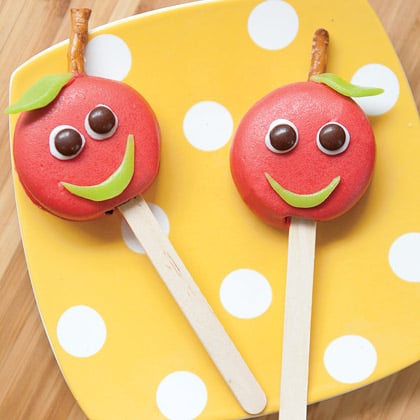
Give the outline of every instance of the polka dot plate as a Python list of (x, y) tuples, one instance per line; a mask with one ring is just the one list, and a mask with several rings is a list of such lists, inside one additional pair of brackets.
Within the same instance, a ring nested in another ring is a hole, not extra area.
[[(354, 83), (384, 87), (385, 93), (359, 102), (372, 121), (377, 140), (377, 161), (373, 181), (368, 192), (352, 210), (335, 221), (318, 223), (310, 362), (309, 399), (310, 403), (366, 385), (420, 359), (420, 270), (418, 259), (420, 248), (420, 176), (418, 161), (420, 154), (420, 131), (418, 115), (405, 76), (384, 30), (366, 1), (338, 2), (330, 0), (229, 0), (200, 2), (141, 15), (92, 30), (86, 54), (86, 73), (123, 80), (143, 94), (156, 112), (162, 131), (161, 173), (145, 197), (185, 263), (266, 392), (269, 401), (265, 412), (278, 411), (284, 293), (287, 253), (287, 232), (274, 230), (257, 219), (242, 202), (231, 180), (229, 165), (230, 142), (241, 117), (261, 96), (282, 85), (307, 78), (312, 35), (319, 26), (330, 31), (329, 70)], [(206, 354), (148, 260), (117, 212), (98, 221), (77, 223), (60, 220), (35, 207), (25, 195), (16, 177), (15, 190), (24, 246), (35, 296), (51, 345), (64, 376), (81, 407), (91, 419), (236, 419), (246, 417)], [(67, 70), (65, 41), (37, 55), (15, 71), (11, 83), (12, 102), (43, 75)], [(16, 117), (11, 118), (12, 133)]]

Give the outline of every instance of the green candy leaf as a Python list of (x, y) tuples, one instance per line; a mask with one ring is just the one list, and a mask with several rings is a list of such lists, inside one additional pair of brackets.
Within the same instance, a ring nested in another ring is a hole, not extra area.
[(340, 176), (335, 177), (327, 186), (320, 190), (314, 193), (310, 194), (298, 194), (286, 189), (282, 186), (267, 173), (265, 173), (265, 176), (273, 190), (288, 204), (294, 207), (299, 208), (312, 208), (317, 206), (323, 203), (332, 193), (338, 185), (340, 181)]
[(82, 186), (65, 182), (60, 182), (71, 194), (94, 201), (104, 201), (118, 196), (127, 188), (134, 174), (134, 137), (130, 134), (127, 139), (127, 143), (125, 153), (122, 161), (120, 165), (113, 174), (100, 184), (88, 186)]
[(360, 97), (373, 96), (378, 95), (384, 92), (384, 90), (380, 88), (372, 87), (366, 87), (354, 85), (342, 79), (338, 76), (332, 73), (321, 73), (323, 74), (313, 75), (310, 80), (321, 83), (325, 84), (337, 92), (345, 96), (350, 97)]
[(58, 74), (51, 74), (40, 79), (33, 85), (13, 104), (6, 108), (5, 113), (9, 114), (13, 114), (36, 109), (43, 108), (54, 100), (65, 85), (74, 77), (73, 73), (60, 73)]

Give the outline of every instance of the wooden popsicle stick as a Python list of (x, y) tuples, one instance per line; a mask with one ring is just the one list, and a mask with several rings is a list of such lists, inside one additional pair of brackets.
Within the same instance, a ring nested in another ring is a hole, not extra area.
[(312, 302), (313, 279), (316, 235), (316, 222), (311, 220), (296, 218), (292, 218), (289, 229), (286, 291), (284, 315), (283, 346), (279, 419), (284, 420), (299, 420), (306, 419), (309, 363), (310, 337)]
[[(284, 309), (284, 319), (282, 361), (279, 419), (284, 420), (304, 420), (307, 416), (307, 401), (312, 305), (312, 299), (316, 234), (316, 222), (311, 220), (296, 218), (292, 218), (289, 230), (285, 304)], [(319, 28), (314, 33), (312, 42), (311, 61), (307, 80), (312, 76), (326, 71), (328, 54), (329, 34), (325, 29)]]
[(196, 284), (167, 237), (156, 220), (144, 199), (139, 196), (118, 207), (118, 208), (145, 250), (147, 255), (185, 316), (219, 371), (241, 406), (248, 414), (259, 414), (265, 407), (267, 402), (265, 394), (205, 298)]

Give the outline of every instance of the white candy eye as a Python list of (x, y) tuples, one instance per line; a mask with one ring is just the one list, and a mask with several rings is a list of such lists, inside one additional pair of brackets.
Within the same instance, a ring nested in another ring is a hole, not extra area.
[(67, 125), (61, 125), (54, 128), (51, 132), (49, 138), (49, 145), (51, 154), (58, 159), (63, 160), (69, 160), (74, 158), (80, 154), (82, 150), (85, 145), (85, 138), (78, 130), (71, 126)]
[(265, 143), (268, 149), (273, 152), (280, 154), (289, 152), (295, 148), (298, 142), (298, 132), (297, 128), (291, 121), (284, 119), (279, 119), (272, 122), (269, 128), (265, 137)]
[(344, 152), (348, 148), (350, 141), (350, 135), (346, 127), (341, 124), (337, 122), (328, 122), (322, 126), (319, 130), (317, 134), (317, 145), (320, 150), (324, 153), (330, 155), (337, 155)]
[(113, 111), (107, 105), (99, 104), (94, 107), (85, 118), (85, 128), (89, 136), (97, 140), (101, 140), (106, 139), (112, 136), (115, 132), (118, 126), (118, 121), (117, 117)]

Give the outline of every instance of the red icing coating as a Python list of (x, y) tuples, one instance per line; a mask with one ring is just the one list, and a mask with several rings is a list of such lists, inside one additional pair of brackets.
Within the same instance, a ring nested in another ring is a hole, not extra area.
[[(143, 193), (151, 184), (158, 173), (160, 154), (160, 145), (158, 124), (152, 110), (142, 96), (128, 85), (108, 79), (86, 76), (78, 76), (65, 87), (51, 104), (42, 109), (22, 113), (16, 125), (13, 150), (16, 171), (27, 194), (37, 205), (62, 218), (73, 220), (89, 220), (97, 218), (138, 194)], [(133, 177), (127, 188), (118, 197), (100, 202), (96, 202), (75, 196), (66, 190), (59, 182), (63, 181), (80, 185), (92, 185), (100, 183), (109, 177), (121, 163), (129, 134), (133, 134), (135, 142), (135, 169)], [(65, 124), (72, 126), (84, 135), (86, 144), (81, 154), (72, 160), (63, 161), (51, 156), (49, 148), (49, 134), (54, 127)], [(97, 104), (104, 104), (110, 107), (118, 117), (118, 128), (113, 136), (104, 140), (94, 140), (85, 132), (84, 121), (86, 116)]]
[[(345, 97), (326, 86), (315, 82), (300, 82), (281, 87), (260, 100), (246, 114), (238, 127), (231, 150), (231, 172), (238, 191), (245, 202), (256, 215), (269, 224), (281, 228), (288, 228), (288, 217), (292, 216), (322, 221), (332, 219), (341, 215), (350, 209), (361, 197), (367, 189), (372, 175), (375, 158), (374, 134), (367, 118), (358, 105), (350, 98)], [(321, 204), (312, 208), (297, 208), (288, 204), (272, 189), (264, 175), (266, 171), (286, 189), (299, 194), (309, 194), (314, 193), (325, 187), (337, 176), (341, 177), (340, 183), (330, 196)], [(275, 154), (265, 146), (265, 136), (271, 123), (278, 119), (288, 119), (298, 127), (298, 144), (291, 152), (284, 154)], [(329, 121), (339, 122), (347, 128), (350, 134), (350, 143), (346, 152), (333, 156), (324, 154), (317, 146), (316, 139), (318, 130)]]

